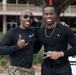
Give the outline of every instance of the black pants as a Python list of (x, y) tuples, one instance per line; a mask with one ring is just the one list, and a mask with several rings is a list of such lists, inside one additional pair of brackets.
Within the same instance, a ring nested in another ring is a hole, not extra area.
[(43, 63), (42, 65), (41, 74), (42, 75), (72, 75), (71, 70), (70, 64), (67, 63), (67, 64), (61, 67), (57, 68), (53, 67), (55, 68), (52, 67), (52, 68)]

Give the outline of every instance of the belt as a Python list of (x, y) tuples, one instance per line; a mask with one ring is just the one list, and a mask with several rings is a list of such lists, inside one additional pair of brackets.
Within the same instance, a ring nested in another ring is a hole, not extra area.
[(67, 64), (67, 61), (62, 62), (58, 61), (49, 60), (51, 61), (47, 60), (44, 60), (43, 63), (48, 66), (53, 68), (57, 68), (61, 67), (66, 64)]
[(21, 65), (11, 65), (14, 66), (24, 68), (31, 68), (33, 66), (31, 65), (23, 65), (25, 66)]

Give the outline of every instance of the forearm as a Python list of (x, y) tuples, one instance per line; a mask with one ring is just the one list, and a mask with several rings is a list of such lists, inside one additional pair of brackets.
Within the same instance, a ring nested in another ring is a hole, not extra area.
[(76, 55), (76, 47), (72, 47), (74, 48), (70, 48), (69, 50), (64, 51), (64, 56), (71, 56)]
[(47, 58), (50, 57), (50, 59), (55, 60), (61, 57), (64, 57), (64, 53), (61, 51), (53, 51), (49, 52), (44, 52), (46, 53), (43, 53), (47, 55), (43, 58)]
[(9, 46), (0, 46), (0, 55), (10, 54), (18, 50), (19, 50), (19, 46), (16, 44), (17, 45)]

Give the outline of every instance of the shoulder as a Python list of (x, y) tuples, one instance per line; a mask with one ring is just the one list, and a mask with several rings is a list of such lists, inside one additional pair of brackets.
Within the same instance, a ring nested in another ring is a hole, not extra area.
[(57, 23), (57, 27), (61, 30), (66, 31), (72, 31), (70, 27), (66, 26), (64, 26), (60, 23)]
[(38, 30), (38, 32), (42, 32), (45, 28), (44, 25), (42, 28), (41, 26)]
[(71, 28), (67, 26), (63, 26), (62, 24), (58, 23), (57, 26), (59, 30), (59, 32), (63, 33), (64, 35), (69, 37), (74, 36), (74, 34)]
[(6, 33), (6, 35), (11, 36), (15, 35), (16, 31), (17, 31), (18, 27), (14, 27), (16, 28), (9, 29)]
[(41, 27), (29, 27), (36, 33), (43, 28)]

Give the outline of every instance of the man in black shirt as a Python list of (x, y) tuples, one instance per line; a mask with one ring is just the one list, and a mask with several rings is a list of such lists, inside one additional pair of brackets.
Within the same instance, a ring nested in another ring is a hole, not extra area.
[[(44, 54), (44, 59), (42, 64), (42, 68), (41, 73), (42, 71), (41, 75), (72, 75), (71, 70), (70, 64), (68, 58), (68, 56), (71, 56), (76, 54), (76, 38), (74, 34), (70, 28), (66, 26), (64, 26), (57, 22), (56, 19), (57, 17), (56, 12), (54, 7), (50, 5), (46, 5), (45, 7), (44, 5), (43, 12), (43, 17), (45, 24), (43, 28), (42, 26), (42, 28), (38, 30), (37, 35), (37, 40), (35, 44), (35, 46), (36, 44), (35, 49), (36, 47), (35, 52), (38, 52), (42, 45), (44, 45), (44, 52), (45, 56)], [(68, 43), (73, 47), (69, 49), (67, 49), (68, 45)]]
[(34, 70), (32, 66), (33, 58), (34, 43), (35, 37), (34, 32), (34, 28), (30, 28), (30, 26), (32, 23), (33, 19), (33, 15), (31, 11), (29, 10), (25, 10), (23, 11), (22, 12), (20, 18), (20, 26), (18, 27), (14, 27), (16, 28), (11, 29), (8, 31), (7, 32), (4, 36), (0, 42), (0, 55), (9, 54), (10, 56), (10, 64), (9, 68), (8, 75), (34, 75)]

